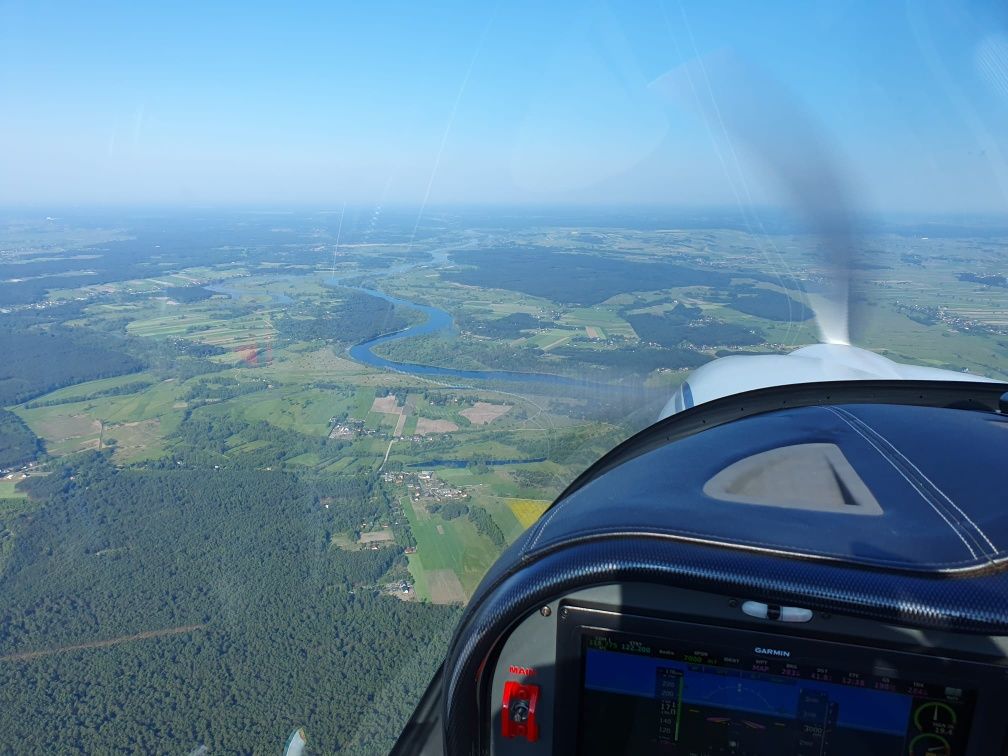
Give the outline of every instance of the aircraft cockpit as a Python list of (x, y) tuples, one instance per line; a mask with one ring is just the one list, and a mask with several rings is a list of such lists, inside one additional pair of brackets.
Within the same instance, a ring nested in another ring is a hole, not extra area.
[(1008, 693), (1008, 520), (1001, 480), (1008, 441), (1008, 385), (993, 383), (936, 381), (854, 381), (759, 389), (704, 403), (669, 416), (622, 444), (576, 480), (533, 527), (501, 556), (468, 604), (442, 668), (395, 747), (399, 754), (800, 754), (907, 754), (919, 756), (1005, 753), (1008, 730), (1002, 707)]

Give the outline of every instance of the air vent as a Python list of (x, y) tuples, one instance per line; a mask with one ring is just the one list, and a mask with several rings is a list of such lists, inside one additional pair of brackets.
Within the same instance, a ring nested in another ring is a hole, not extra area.
[(810, 443), (780, 447), (744, 458), (721, 470), (704, 485), (702, 493), (714, 499), (735, 503), (857, 515), (882, 515), (882, 510), (877, 500), (837, 445), (828, 443)]

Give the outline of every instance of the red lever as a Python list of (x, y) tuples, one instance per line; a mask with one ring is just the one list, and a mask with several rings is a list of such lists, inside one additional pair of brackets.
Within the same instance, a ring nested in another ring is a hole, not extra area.
[(540, 690), (538, 685), (527, 684), (514, 681), (506, 681), (504, 686), (501, 717), (503, 737), (510, 738), (523, 737), (530, 742), (538, 741), (539, 731), (536, 715), (536, 709)]

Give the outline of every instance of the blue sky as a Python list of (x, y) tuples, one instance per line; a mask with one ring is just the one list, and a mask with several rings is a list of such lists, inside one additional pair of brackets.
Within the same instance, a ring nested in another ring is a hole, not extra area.
[[(805, 136), (827, 162), (861, 209), (868, 212), (1008, 212), (1008, 16), (1003, 3), (763, 2), (460, 3), (58, 3), (35, 0), (0, 4), (0, 204), (180, 204), (499, 203), (639, 203), (681, 205), (788, 204), (787, 181), (775, 159)], [(771, 135), (754, 145), (750, 115), (758, 111)]]

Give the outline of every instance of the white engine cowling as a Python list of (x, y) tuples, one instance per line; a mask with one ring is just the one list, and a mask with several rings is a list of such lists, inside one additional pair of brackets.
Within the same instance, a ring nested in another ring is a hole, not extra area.
[(902, 364), (870, 351), (845, 344), (816, 344), (800, 348), (786, 355), (735, 355), (717, 359), (694, 370), (665, 406), (660, 415), (661, 419), (708, 401), (761, 388), (817, 382), (871, 380), (922, 380), (994, 382), (988, 378), (968, 373), (935, 368)]

